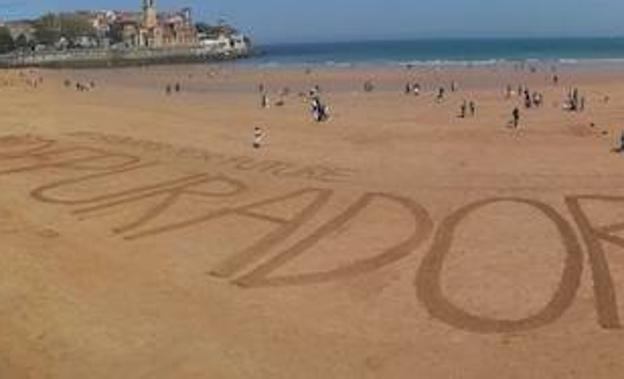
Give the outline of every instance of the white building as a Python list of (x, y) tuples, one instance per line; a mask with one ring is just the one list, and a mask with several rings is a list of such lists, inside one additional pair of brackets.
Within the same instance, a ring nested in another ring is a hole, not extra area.
[(212, 52), (216, 52), (228, 54), (245, 54), (249, 53), (250, 45), (248, 38), (243, 35), (239, 34), (230, 35), (220, 34), (216, 37), (203, 34), (199, 34), (199, 42), (202, 47)]

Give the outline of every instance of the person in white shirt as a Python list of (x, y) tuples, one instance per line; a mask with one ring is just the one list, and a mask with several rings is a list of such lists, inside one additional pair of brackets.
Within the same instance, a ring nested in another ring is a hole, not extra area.
[(259, 149), (266, 135), (264, 131), (260, 128), (258, 127), (254, 127), (253, 136), (253, 148), (255, 149)]

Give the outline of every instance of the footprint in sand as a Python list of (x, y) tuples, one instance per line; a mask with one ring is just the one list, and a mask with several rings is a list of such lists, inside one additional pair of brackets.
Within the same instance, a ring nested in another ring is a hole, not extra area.
[(9, 211), (5, 209), (0, 209), (0, 234), (15, 234), (21, 232), (31, 233), (41, 237), (50, 239), (59, 237), (60, 233), (53, 229), (46, 227), (37, 228), (35, 227), (29, 227), (22, 221), (17, 218)]
[(8, 234), (17, 232), (18, 230), (15, 220), (12, 214), (8, 211), (4, 209), (0, 209), (0, 234)]
[(60, 233), (52, 229), (48, 228), (41, 228), (43, 229), (38, 229), (36, 232), (37, 235), (46, 238), (50, 238), (50, 239), (59, 237), (60, 235)]

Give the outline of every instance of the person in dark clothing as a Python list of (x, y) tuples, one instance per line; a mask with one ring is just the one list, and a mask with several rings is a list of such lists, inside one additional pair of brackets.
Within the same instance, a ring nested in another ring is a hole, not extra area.
[(264, 92), (261, 97), (261, 107), (264, 108), (269, 108), (270, 103), (268, 97)]
[(470, 101), (469, 104), (470, 113), (471, 117), (474, 117), (476, 114), (476, 103), (474, 101)]
[(445, 89), (442, 87), (440, 87), (438, 91), (438, 94), (436, 100), (438, 102), (440, 102), (444, 100), (445, 93)]
[(514, 129), (517, 129), (519, 125), (520, 117), (520, 112), (518, 107), (515, 107), (512, 113), (513, 121), (513, 125)]
[(254, 127), (253, 139), (253, 143), (252, 145), (254, 149), (259, 149), (263, 140), (265, 136), (265, 135), (264, 131), (260, 128), (258, 127)]
[(323, 104), (318, 96), (314, 96), (312, 100), (311, 109), (313, 117), (316, 122), (321, 122), (326, 121), (329, 117), (328, 109), (326, 105)]
[(524, 95), (525, 99), (525, 108), (529, 109), (530, 108), (532, 107), (533, 103), (532, 104), (532, 99), (530, 93), (528, 89), (525, 89)]

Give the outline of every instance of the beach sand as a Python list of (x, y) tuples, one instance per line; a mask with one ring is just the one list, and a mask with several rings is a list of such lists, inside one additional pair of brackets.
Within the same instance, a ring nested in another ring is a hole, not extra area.
[[(617, 378), (624, 375), (622, 332), (619, 317), (624, 317), (624, 240), (618, 236), (624, 221), (624, 156), (615, 153), (624, 124), (624, 68), (558, 67), (559, 85), (552, 84), (550, 67), (539, 67), (536, 73), (506, 65), (494, 67), (399, 68), (259, 69), (225, 65), (134, 68), (109, 70), (9, 71), (0, 72), (0, 233), (3, 264), (0, 269), (0, 378)], [(523, 84), (545, 95), (543, 108), (522, 111), (519, 130), (508, 128), (513, 108), (522, 104), (520, 97), (504, 98), (505, 86)], [(330, 106), (331, 120), (317, 124), (311, 119), (305, 94), (313, 85), (321, 86), (321, 98)], [(566, 93), (576, 86), (586, 98), (586, 111), (574, 113), (561, 110)], [(436, 104), (435, 89), (457, 80), (460, 90)], [(461, 119), (457, 117), (463, 99), (477, 101), (477, 116)], [(267, 133), (260, 150), (251, 148), (255, 125)], [(421, 83), (421, 97), (402, 94), (406, 81)], [(262, 110), (257, 85), (264, 83), (272, 106)], [(95, 83), (95, 89), (81, 93), (73, 88), (74, 82)], [(165, 95), (165, 85), (180, 82), (182, 92)], [(285, 86), (290, 90), (282, 106), (274, 106)], [(372, 80), (376, 90), (365, 94), (362, 83)], [(26, 83), (40, 75), (44, 81), (35, 88)]]

